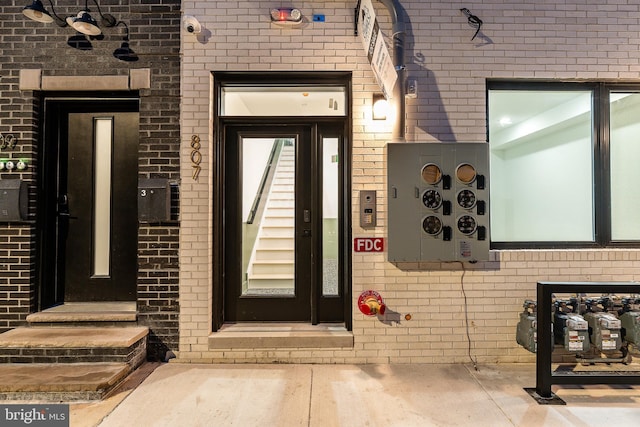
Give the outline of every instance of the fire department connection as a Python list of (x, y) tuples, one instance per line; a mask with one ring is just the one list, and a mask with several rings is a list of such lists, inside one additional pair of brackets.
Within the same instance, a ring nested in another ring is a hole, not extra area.
[(383, 315), (386, 310), (386, 306), (381, 295), (377, 292), (373, 290), (368, 290), (361, 293), (358, 299), (358, 307), (361, 312), (362, 313), (368, 316), (374, 316), (378, 314)]

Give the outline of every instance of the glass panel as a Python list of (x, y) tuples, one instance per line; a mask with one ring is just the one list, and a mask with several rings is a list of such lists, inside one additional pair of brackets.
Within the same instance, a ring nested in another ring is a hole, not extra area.
[(592, 115), (592, 91), (527, 91), (495, 90), (489, 92), (489, 125), (491, 189), (491, 237), (493, 241), (512, 242), (519, 241), (540, 242), (563, 241), (593, 241), (595, 237), (594, 222)]
[(110, 248), (111, 214), (111, 185), (112, 153), (112, 118), (95, 119), (95, 141), (94, 162), (95, 166), (94, 183), (94, 210), (93, 267), (93, 276), (110, 276)]
[(242, 295), (251, 296), (273, 296), (294, 295), (295, 259), (294, 255), (295, 243), (295, 139), (289, 138), (243, 138), (242, 143), (242, 215), (243, 229), (242, 246), (244, 279), (243, 280)]
[(339, 188), (338, 179), (339, 175), (338, 138), (323, 138), (322, 144), (323, 150), (323, 161), (322, 168), (323, 172), (322, 231), (323, 265), (323, 286), (322, 288), (324, 296), (332, 296), (339, 295), (338, 284), (338, 222), (339, 200)]
[(636, 196), (637, 184), (640, 180), (640, 169), (637, 164), (640, 157), (640, 145), (637, 137), (640, 133), (640, 94), (635, 93), (615, 93), (610, 95), (610, 115), (611, 119), (610, 134), (611, 196), (611, 232), (613, 240), (640, 240), (640, 223), (637, 218), (640, 207), (640, 199)]
[(343, 87), (224, 87), (222, 91), (222, 107), (221, 116), (344, 116), (346, 112), (346, 103), (345, 91)]

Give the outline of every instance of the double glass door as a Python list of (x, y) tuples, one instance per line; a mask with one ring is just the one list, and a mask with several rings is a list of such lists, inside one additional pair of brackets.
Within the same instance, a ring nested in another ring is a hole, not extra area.
[(342, 215), (342, 152), (344, 148), (344, 136), (340, 126), (324, 123), (307, 123), (287, 125), (226, 125), (224, 135), (224, 205), (223, 211), (224, 285), (224, 321), (309, 321), (313, 323), (344, 320), (344, 294), (341, 276), (342, 245), (340, 226)]

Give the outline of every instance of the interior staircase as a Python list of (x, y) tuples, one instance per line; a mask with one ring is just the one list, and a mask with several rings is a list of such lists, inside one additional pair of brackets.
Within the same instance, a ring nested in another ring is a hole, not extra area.
[(92, 400), (102, 399), (117, 386), (146, 359), (148, 328), (137, 325), (135, 302), (116, 303), (69, 303), (27, 316), (27, 326), (16, 328), (0, 334), (0, 400), (32, 400), (55, 401)]
[(247, 271), (247, 286), (249, 294), (254, 294), (280, 292), (285, 293), (293, 292), (294, 275), (295, 229), (295, 150), (293, 145), (283, 145), (274, 173), (273, 181), (267, 195), (264, 211)]

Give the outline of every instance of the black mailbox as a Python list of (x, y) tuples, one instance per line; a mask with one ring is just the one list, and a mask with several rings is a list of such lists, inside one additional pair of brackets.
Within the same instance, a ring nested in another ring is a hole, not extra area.
[(12, 179), (8, 180), (0, 180), (0, 222), (6, 222), (23, 221), (27, 219), (28, 215), (28, 187), (26, 183), (18, 179)]
[(162, 222), (170, 220), (170, 207), (171, 193), (168, 179), (140, 179), (138, 187), (138, 218), (140, 222)]

